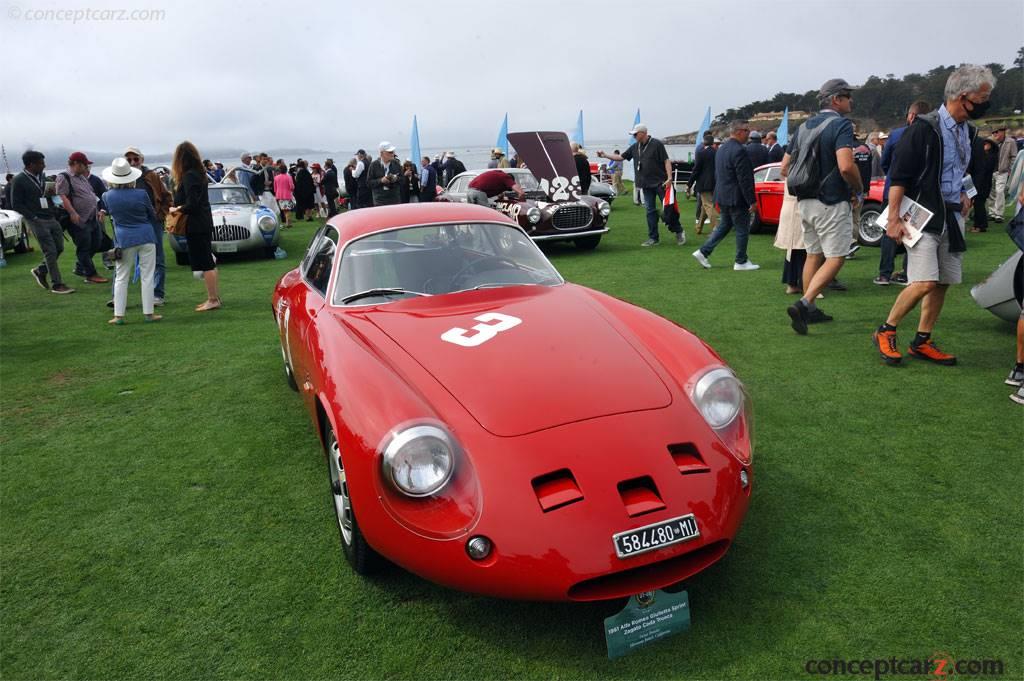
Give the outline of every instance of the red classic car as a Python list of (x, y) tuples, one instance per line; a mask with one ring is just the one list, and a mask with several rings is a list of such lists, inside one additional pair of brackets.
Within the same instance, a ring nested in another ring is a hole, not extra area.
[(287, 381), (299, 392), (326, 453), (330, 497), (345, 557), (357, 574), (372, 571), (384, 558), (420, 576), (452, 588), (509, 598), (583, 601), (616, 598), (680, 582), (719, 560), (731, 545), (747, 509), (752, 488), (750, 417), (745, 389), (719, 356), (697, 337), (664, 318), (601, 293), (565, 282), (533, 241), (509, 217), (476, 205), (434, 203), (374, 208), (336, 216), (315, 235), (300, 266), (278, 280), (272, 301)]
[[(751, 224), (751, 231), (755, 233), (765, 230), (766, 226), (778, 226), (785, 190), (779, 162), (759, 166), (754, 172), (756, 202), (756, 211)], [(875, 246), (879, 244), (884, 230), (875, 223), (883, 208), (884, 179), (879, 178), (871, 181), (869, 192), (865, 199), (861, 212), (860, 221), (855, 227), (855, 236), (862, 245)]]

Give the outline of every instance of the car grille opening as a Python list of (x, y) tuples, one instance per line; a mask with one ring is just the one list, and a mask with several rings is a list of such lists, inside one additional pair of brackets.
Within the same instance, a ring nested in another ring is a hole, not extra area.
[(601, 600), (625, 597), (644, 591), (663, 588), (679, 582), (701, 571), (719, 560), (726, 552), (729, 546), (729, 540), (723, 539), (689, 552), (658, 562), (582, 581), (570, 587), (566, 595), (572, 600), (579, 601)]
[(212, 237), (212, 241), (240, 241), (249, 240), (251, 232), (248, 228), (239, 225), (223, 224), (214, 226)]
[(552, 217), (552, 223), (555, 228), (560, 230), (581, 229), (590, 226), (593, 219), (593, 211), (588, 205), (568, 205), (559, 207), (554, 213)]
[(710, 471), (710, 467), (705, 463), (695, 445), (691, 443), (678, 443), (668, 445), (668, 450), (680, 474), (684, 475), (698, 473), (706, 473)]
[(618, 483), (618, 490), (627, 513), (631, 517), (635, 517), (661, 510), (666, 507), (656, 488), (654, 481), (648, 475)]
[(579, 501), (583, 501), (583, 496), (573, 475), (568, 469), (563, 469), (534, 478), (532, 482), (535, 493), (542, 509), (546, 513)]

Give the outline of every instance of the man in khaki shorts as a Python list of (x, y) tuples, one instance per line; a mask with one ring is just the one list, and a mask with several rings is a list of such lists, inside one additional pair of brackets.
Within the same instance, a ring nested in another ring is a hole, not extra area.
[(920, 240), (908, 249), (908, 286), (900, 293), (885, 322), (873, 334), (874, 346), (887, 365), (901, 364), (902, 356), (897, 348), (896, 329), (903, 318), (921, 302), (922, 308), (917, 334), (907, 350), (911, 356), (942, 365), (956, 365), (956, 357), (940, 350), (931, 339), (931, 333), (943, 306), (948, 286), (961, 283), (963, 253), (966, 248), (964, 237), (964, 219), (972, 204), (965, 190), (965, 179), (971, 159), (971, 150), (977, 130), (966, 121), (984, 116), (996, 81), (989, 68), (977, 65), (963, 65), (950, 75), (945, 85), (944, 104), (936, 111), (916, 117), (899, 141), (898, 153), (892, 165), (887, 235), (899, 244), (907, 233), (898, 209), (906, 195), (934, 214), (925, 226)]
[[(789, 149), (806, 157), (811, 144), (818, 145), (817, 156), (821, 181), (818, 192), (812, 196), (797, 195), (807, 256), (803, 272), (804, 293), (800, 300), (787, 308), (792, 327), (799, 335), (806, 335), (808, 324), (831, 321), (831, 317), (815, 306), (816, 297), (838, 274), (844, 263), (853, 239), (853, 222), (851, 200), (863, 193), (861, 177), (853, 158), (853, 149), (856, 145), (852, 123), (843, 116), (852, 110), (852, 87), (844, 79), (830, 79), (819, 89), (819, 100), (824, 108), (801, 126), (794, 135)], [(781, 174), (788, 178), (792, 155), (788, 150), (782, 159)]]

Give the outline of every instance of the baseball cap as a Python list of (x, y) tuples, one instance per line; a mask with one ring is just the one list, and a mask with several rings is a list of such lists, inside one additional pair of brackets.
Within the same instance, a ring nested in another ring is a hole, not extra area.
[(128, 146), (124, 151), (122, 155), (126, 157), (129, 154), (133, 154), (139, 156), (140, 158), (144, 158), (143, 154), (138, 148), (133, 146)]
[(819, 98), (822, 99), (830, 98), (842, 94), (848, 94), (854, 89), (846, 80), (839, 78), (827, 80), (819, 90)]
[(641, 132), (647, 133), (648, 129), (646, 125), (642, 124), (637, 124), (627, 133), (630, 135), (634, 135)]
[(455, 158), (456, 155), (454, 151), (447, 151), (445, 155), (448, 158)]
[(68, 163), (70, 164), (78, 162), (83, 163), (88, 165), (92, 165), (94, 163), (90, 160), (89, 160), (85, 153), (78, 151), (71, 153), (68, 159)]
[(396, 147), (387, 141), (382, 141), (379, 145), (379, 150), (382, 152), (395, 152)]
[(750, 134), (750, 138), (753, 139), (758, 140), (762, 138), (761, 133), (757, 131), (751, 131)]

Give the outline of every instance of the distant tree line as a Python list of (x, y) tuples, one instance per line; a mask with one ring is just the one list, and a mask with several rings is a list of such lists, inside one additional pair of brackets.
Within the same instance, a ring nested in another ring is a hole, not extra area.
[[(858, 120), (871, 120), (878, 126), (889, 127), (900, 123), (905, 118), (907, 108), (914, 100), (922, 99), (936, 106), (942, 102), (945, 83), (948, 77), (957, 67), (939, 65), (925, 74), (912, 73), (899, 78), (890, 73), (883, 77), (871, 76), (855, 91), (852, 117)], [(987, 64), (998, 81), (992, 96), (988, 118), (1013, 115), (1015, 110), (1024, 110), (1024, 47), (1020, 47), (1012, 67), (1008, 69), (1001, 64), (995, 63)], [(715, 118), (714, 125), (720, 126), (737, 119), (749, 119), (758, 113), (781, 112), (788, 106), (791, 111), (818, 111), (817, 89), (801, 94), (780, 92), (770, 99), (751, 103), (739, 108), (727, 110)]]

